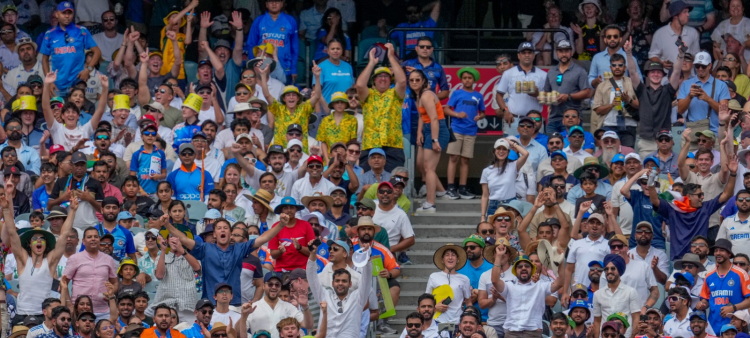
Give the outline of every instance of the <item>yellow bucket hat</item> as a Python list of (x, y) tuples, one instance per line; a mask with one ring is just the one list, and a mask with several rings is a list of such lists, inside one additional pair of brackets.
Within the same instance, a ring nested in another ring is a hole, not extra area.
[(344, 109), (349, 108), (349, 102), (347, 94), (343, 92), (335, 92), (331, 97), (330, 103), (329, 104), (329, 108), (333, 110), (333, 104), (336, 102), (345, 102), (348, 106)]
[(261, 52), (261, 50), (266, 52), (266, 54), (273, 54), (274, 52), (274, 46), (270, 43), (266, 43), (260, 45), (253, 48), (253, 55), (256, 56)]
[[(179, 12), (177, 11), (171, 11), (170, 13), (165, 16), (163, 20), (165, 25), (165, 26), (169, 25), (169, 18), (173, 15), (179, 14)], [(180, 27), (182, 27), (186, 25), (186, 20), (184, 16), (181, 20)]]
[(31, 95), (25, 95), (27, 96), (22, 96), (13, 102), (12, 107), (12, 112), (23, 111), (28, 110), (33, 111), (37, 111), (37, 106), (35, 97)]
[(393, 74), (390, 68), (382, 66), (375, 69), (371, 78), (372, 79), (373, 79), (378, 75), (382, 73), (386, 73), (393, 77)]
[(186, 107), (193, 110), (197, 113), (201, 112), (201, 108), (203, 101), (202, 97), (194, 93), (190, 93), (183, 103), (182, 107)]
[(129, 96), (127, 95), (122, 94), (118, 94), (114, 96), (113, 112), (114, 111), (124, 109), (131, 110)]
[(293, 93), (297, 94), (299, 101), (303, 101), (303, 97), (297, 87), (293, 85), (287, 85), (289, 86), (285, 86), (279, 98), (279, 102), (284, 102), (283, 99), (285, 95), (289, 93)]

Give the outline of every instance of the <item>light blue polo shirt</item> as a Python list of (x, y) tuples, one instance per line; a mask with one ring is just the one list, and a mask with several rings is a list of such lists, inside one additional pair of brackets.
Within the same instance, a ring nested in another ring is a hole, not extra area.
[[(677, 99), (685, 99), (689, 94), (692, 85), (697, 84), (709, 95), (711, 95), (715, 78), (711, 75), (706, 82), (701, 82), (697, 76), (684, 80), (680, 86)], [(686, 113), (687, 121), (696, 121), (705, 119), (708, 112), (709, 107), (708, 103), (697, 98), (692, 99)], [(729, 100), (730, 96), (727, 85), (722, 81), (716, 81), (716, 83), (712, 98), (716, 101), (725, 100)], [(709, 120), (709, 129), (718, 135), (718, 114), (715, 110), (711, 109)]]

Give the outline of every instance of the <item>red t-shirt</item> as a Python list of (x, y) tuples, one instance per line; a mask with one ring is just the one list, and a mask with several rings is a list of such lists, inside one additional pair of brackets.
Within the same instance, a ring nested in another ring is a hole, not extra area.
[[(293, 227), (285, 227), (273, 238), (269, 241), (268, 246), (270, 250), (278, 250), (280, 245), (285, 246), (285, 252), (276, 260), (275, 271), (279, 272), (286, 271), (290, 271), (297, 268), (305, 269), (309, 257), (297, 251), (291, 240), (296, 238), (302, 247), (306, 247), (308, 242), (314, 239), (314, 232), (311, 226), (308, 222), (299, 219), (295, 219), (296, 223)], [(278, 222), (272, 226), (278, 226)]]

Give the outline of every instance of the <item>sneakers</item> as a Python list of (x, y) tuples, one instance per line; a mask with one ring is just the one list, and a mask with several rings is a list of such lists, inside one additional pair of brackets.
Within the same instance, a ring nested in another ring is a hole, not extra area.
[(380, 320), (378, 325), (376, 327), (376, 331), (377, 331), (383, 334), (395, 334), (398, 332), (397, 331), (390, 327), (386, 321), (384, 320)]
[(445, 195), (451, 200), (456, 200), (460, 198), (464, 198), (461, 196), (459, 196), (459, 192), (458, 194), (455, 189), (447, 189)]
[(446, 196), (447, 191), (441, 191), (443, 192), (437, 191), (436, 191), (435, 195), (437, 196), (435, 197), (441, 198), (445, 196)]
[(461, 199), (474, 199), (476, 196), (470, 192), (467, 188), (462, 188), (464, 189), (459, 188), (458, 193)]
[(399, 264), (404, 265), (411, 265), (413, 264), (408, 256), (405, 252), (401, 252), (398, 256), (398, 260)]
[(436, 212), (436, 208), (435, 205), (433, 205), (425, 201), (425, 202), (421, 203), (423, 204), (415, 211), (420, 214), (425, 213), (434, 213)]
[(426, 197), (427, 191), (426, 185), (423, 185), (419, 190), (419, 191), (417, 195), (418, 198), (422, 198)]

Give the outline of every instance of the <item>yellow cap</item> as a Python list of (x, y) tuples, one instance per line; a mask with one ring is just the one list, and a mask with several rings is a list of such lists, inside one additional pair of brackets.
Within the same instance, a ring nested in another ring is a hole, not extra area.
[(24, 111), (25, 110), (37, 111), (36, 97), (29, 95), (20, 97), (12, 103), (12, 112)]
[(280, 96), (279, 101), (283, 102), (283, 99), (286, 94), (291, 93), (295, 93), (299, 96), (299, 100), (302, 100), (302, 96), (299, 90), (296, 86), (292, 85), (287, 85), (289, 86), (285, 86)]
[(201, 108), (203, 101), (202, 97), (194, 93), (190, 93), (184, 101), (182, 107), (186, 107), (191, 109), (198, 113), (201, 111)]
[(329, 108), (333, 109), (333, 104), (336, 102), (345, 102), (347, 105), (347, 109), (349, 105), (349, 102), (347, 94), (343, 92), (334, 92), (336, 93), (332, 94), (331, 99), (329, 104)]
[(124, 94), (118, 94), (114, 96), (114, 100), (113, 111), (124, 109), (131, 110), (129, 96)]
[(253, 55), (257, 57), (261, 50), (265, 51), (267, 55), (268, 54), (273, 54), (274, 52), (274, 47), (271, 43), (267, 43), (254, 47), (253, 50)]
[(389, 67), (379, 67), (375, 69), (373, 73), (373, 78), (382, 73), (386, 73), (390, 75), (392, 78), (393, 74)]

